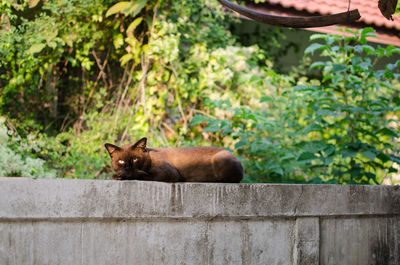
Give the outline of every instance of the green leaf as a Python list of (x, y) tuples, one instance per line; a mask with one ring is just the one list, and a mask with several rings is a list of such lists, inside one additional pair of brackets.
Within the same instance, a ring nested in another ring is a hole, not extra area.
[(39, 44), (33, 44), (28, 51), (29, 53), (33, 54), (41, 52), (46, 46), (46, 45), (42, 43), (37, 43)]
[(390, 160), (390, 157), (382, 152), (380, 152), (377, 154), (377, 158), (379, 159), (384, 163), (385, 163)]
[(398, 169), (391, 166), (392, 167), (390, 167), (388, 172), (391, 173), (397, 173), (400, 171)]
[(362, 45), (363, 51), (367, 53), (368, 54), (372, 54), (375, 50), (375, 48), (369, 45)]
[(390, 56), (394, 53), (400, 53), (400, 48), (392, 46), (389, 46), (387, 49), (387, 54), (385, 55)]
[(121, 66), (125, 65), (126, 63), (130, 61), (133, 57), (134, 56), (130, 53), (128, 53), (124, 55), (120, 58)]
[(334, 77), (332, 75), (326, 74), (325, 74), (323, 78), (322, 82), (325, 82), (332, 79)]
[(123, 12), (129, 8), (132, 4), (132, 2), (122, 1), (117, 3), (108, 9), (106, 13), (106, 17), (108, 17), (117, 13)]
[(47, 44), (50, 48), (55, 49), (57, 47), (57, 43), (53, 41), (52, 41)]
[(348, 158), (348, 157), (352, 158), (356, 156), (358, 152), (352, 149), (346, 149), (348, 148), (341, 150), (339, 153), (343, 155), (344, 158)]
[(398, 156), (393, 155), (389, 155), (390, 160), (398, 164), (400, 164), (400, 157)]
[(321, 131), (324, 129), (318, 124), (314, 123), (314, 124), (309, 125), (303, 129), (303, 132), (306, 134), (310, 133), (308, 132), (317, 131)]
[(149, 0), (136, 0), (138, 1), (130, 2), (125, 1), (119, 2), (117, 3), (110, 8), (108, 10), (106, 13), (106, 17), (113, 15), (117, 13), (124, 13), (125, 15), (129, 15), (133, 17), (135, 17), (146, 5), (148, 1)]
[(251, 151), (256, 153), (257, 152), (266, 152), (268, 150), (274, 149), (270, 148), (274, 146), (273, 145), (270, 141), (266, 140), (255, 140), (257, 141), (252, 141), (250, 145), (250, 149)]
[(219, 120), (209, 120), (209, 124), (207, 126), (203, 131), (204, 132), (219, 132), (221, 130), (220, 127), (221, 121)]
[(392, 137), (399, 137), (397, 133), (392, 130), (388, 128), (384, 128), (380, 129), (377, 133), (377, 134), (381, 134)]
[(333, 64), (333, 68), (332, 69), (333, 73), (338, 73), (345, 72), (347, 70), (347, 66), (340, 64)]
[(370, 27), (366, 27), (362, 29), (361, 34), (362, 35), (368, 35), (368, 33), (375, 32), (374, 28)]
[(235, 144), (235, 149), (242, 149), (240, 148), (245, 147), (249, 145), (249, 143), (247, 139), (245, 138), (241, 138), (240, 141)]
[(136, 29), (137, 26), (141, 23), (143, 19), (142, 17), (139, 17), (135, 19), (128, 27), (126, 31), (126, 32), (130, 32)]
[(117, 34), (119, 35), (114, 36), (113, 43), (115, 48), (118, 49), (124, 44), (124, 38), (122, 34)]
[(326, 46), (318, 43), (314, 43), (312, 44), (306, 48), (305, 52), (303, 53), (307, 54), (311, 53), (312, 54), (317, 50), (323, 49), (327, 47)]
[(318, 89), (318, 86), (310, 86), (302, 85), (298, 85), (294, 87), (294, 90), (297, 91), (314, 91)]
[(320, 68), (325, 66), (328, 64), (325, 62), (314, 62), (314, 64), (313, 62), (309, 68), (311, 69)]
[[(372, 132), (368, 130), (366, 130), (362, 128), (355, 128), (355, 131), (359, 132), (363, 134), (368, 135), (372, 137), (376, 140), (379, 141), (379, 137), (375, 136), (377, 135)], [(365, 120), (365, 123), (368, 123), (369, 121), (370, 120)]]
[(126, 10), (126, 14), (131, 15), (129, 16), (135, 17), (146, 5), (148, 1), (149, 0), (138, 0), (134, 2), (131, 2), (131, 6)]
[(225, 134), (229, 134), (229, 133), (233, 132), (231, 123), (229, 121), (225, 120), (221, 120), (219, 126), (221, 131), (222, 130)]
[(316, 158), (317, 158), (313, 153), (309, 152), (304, 152), (302, 153), (301, 153), (297, 160), (299, 161), (312, 160)]
[(29, 6), (29, 8), (34, 8), (38, 4), (40, 0), (28, 0)]
[(400, 96), (397, 96), (393, 98), (393, 101), (396, 105), (400, 105)]
[(319, 177), (315, 177), (313, 178), (308, 182), (311, 184), (322, 184), (323, 182), (323, 180)]
[(283, 170), (280, 166), (276, 165), (277, 166), (274, 166), (270, 169), (272, 172), (282, 176), (284, 175), (284, 171)]
[(376, 158), (376, 154), (373, 152), (369, 150), (366, 150), (362, 152), (365, 156), (371, 160), (374, 160)]
[(281, 163), (282, 162), (286, 161), (289, 162), (290, 160), (294, 160), (296, 157), (292, 154), (286, 154), (286, 155), (282, 157), (279, 159)]
[(260, 100), (261, 103), (266, 102), (271, 102), (275, 101), (275, 99), (271, 97), (267, 96), (262, 96)]
[(321, 141), (310, 141), (305, 143), (302, 149), (306, 152), (309, 152), (314, 154), (319, 152), (326, 148), (327, 146), (327, 144), (325, 142)]
[(336, 116), (336, 114), (330, 110), (328, 109), (321, 109), (317, 111), (316, 114), (318, 116)]
[(313, 34), (312, 36), (311, 34), (310, 40), (324, 39), (328, 36), (325, 34)]
[(369, 37), (377, 37), (376, 33), (375, 35), (375, 30), (371, 27), (367, 27), (365, 28), (361, 31), (361, 35), (360, 42), (363, 44), (367, 43), (367, 42), (366, 38)]
[(195, 115), (192, 119), (190, 123), (191, 125), (195, 125), (202, 124), (200, 123), (207, 121), (207, 122), (211, 119), (207, 117), (202, 115)]
[(400, 66), (400, 60), (398, 60), (393, 64), (390, 63), (386, 65), (387, 69), (390, 71), (392, 71), (399, 66)]
[(336, 150), (336, 147), (334, 145), (330, 144), (328, 144), (326, 148), (324, 150), (325, 155), (328, 157), (334, 154)]

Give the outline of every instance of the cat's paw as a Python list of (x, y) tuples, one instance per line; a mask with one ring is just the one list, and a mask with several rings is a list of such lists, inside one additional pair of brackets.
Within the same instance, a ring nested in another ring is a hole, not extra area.
[(112, 180), (122, 180), (122, 177), (117, 175), (113, 175), (112, 178)]

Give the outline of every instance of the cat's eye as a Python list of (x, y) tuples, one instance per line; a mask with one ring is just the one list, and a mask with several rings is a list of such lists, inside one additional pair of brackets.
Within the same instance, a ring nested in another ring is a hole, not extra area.
[(123, 165), (125, 164), (125, 161), (121, 160), (118, 160), (118, 164)]

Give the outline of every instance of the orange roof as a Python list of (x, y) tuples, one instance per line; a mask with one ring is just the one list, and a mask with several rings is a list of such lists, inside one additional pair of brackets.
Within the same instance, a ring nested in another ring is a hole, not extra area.
[[(293, 8), (299, 11), (306, 11), (310, 13), (316, 13), (324, 15), (337, 13), (344, 12), (348, 10), (349, 2), (348, 0), (337, 0), (333, 1), (315, 0), (267, 0), (267, 3), (275, 5), (280, 5), (286, 8)], [(361, 15), (360, 21), (370, 25), (375, 25), (379, 27), (383, 27), (396, 29), (400, 29), (400, 16), (396, 15), (392, 15), (394, 21), (387, 20), (381, 13), (378, 7), (378, 0), (351, 0), (350, 5), (350, 10), (354, 9), (358, 9)]]
[[(377, 38), (369, 38), (370, 41), (383, 44), (390, 45), (400, 46), (400, 15), (392, 15), (393, 21), (386, 19), (381, 13), (378, 7), (378, 0), (351, 0), (350, 6), (350, 10), (358, 9), (362, 18), (352, 23), (345, 23), (341, 25), (313, 28), (306, 28), (306, 30), (328, 33), (344, 34), (337, 30), (337, 26), (342, 27), (348, 27), (354, 29), (359, 29), (368, 26), (370, 26), (376, 29)], [(286, 16), (299, 16), (320, 15), (325, 15), (344, 12), (348, 10), (349, 0), (336, 0), (332, 1), (322, 0), (266, 0), (266, 2), (259, 4), (254, 4), (254, 0), (251, 2), (247, 2), (246, 6), (253, 10), (273, 15)]]

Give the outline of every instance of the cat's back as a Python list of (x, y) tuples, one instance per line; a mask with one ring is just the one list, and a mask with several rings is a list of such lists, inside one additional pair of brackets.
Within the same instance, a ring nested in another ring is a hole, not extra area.
[(197, 154), (195, 153), (202, 155), (212, 155), (218, 152), (226, 150), (218, 147), (208, 146), (200, 146), (198, 147), (192, 147), (168, 148), (157, 148), (164, 152), (172, 153), (191, 154)]
[(224, 149), (218, 147), (206, 146), (208, 147), (201, 146), (203, 147), (192, 147), (170, 148), (148, 148), (149, 151), (153, 156), (162, 157), (172, 162), (176, 160), (189, 160), (187, 161), (194, 160), (198, 161), (201, 160), (208, 160), (214, 155), (220, 152), (229, 152)]
[(219, 157), (223, 157), (226, 159), (231, 159), (237, 161), (239, 161), (232, 153), (224, 149), (219, 147), (209, 146), (200, 146), (198, 147), (185, 147), (175, 148), (171, 147), (163, 148), (154, 148), (150, 147), (146, 148), (151, 160), (151, 163), (154, 165), (160, 164), (166, 161), (177, 167), (194, 164), (201, 165), (210, 165), (210, 164), (217, 153)]
[(243, 177), (243, 168), (239, 160), (228, 151), (224, 149), (216, 147), (185, 147), (183, 148), (153, 148), (149, 150), (152, 162), (154, 166), (159, 165), (164, 163), (168, 163), (175, 167), (180, 173), (185, 181), (202, 182), (239, 182)]

